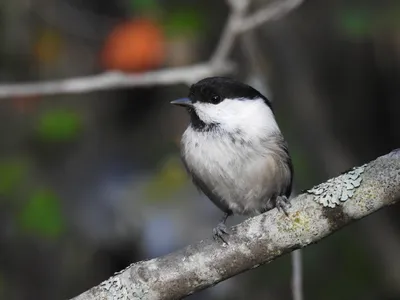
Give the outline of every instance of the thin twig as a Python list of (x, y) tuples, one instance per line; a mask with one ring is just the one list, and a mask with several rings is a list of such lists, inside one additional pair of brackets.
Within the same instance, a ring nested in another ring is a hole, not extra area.
[(295, 9), (302, 4), (305, 0), (290, 0), (288, 1), (276, 1), (265, 7), (259, 10), (253, 14), (241, 20), (241, 22), (237, 23), (237, 30), (240, 32), (244, 32), (255, 28), (266, 22), (278, 19)]
[(297, 249), (299, 250), (296, 250), (291, 253), (292, 263), (292, 290), (293, 300), (303, 300), (302, 276), (302, 256), (301, 249)]
[(245, 0), (244, 1), (236, 0), (229, 0), (228, 3), (231, 8), (231, 13), (228, 17), (228, 20), (225, 26), (221, 35), (220, 40), (217, 46), (211, 59), (212, 62), (217, 63), (225, 60), (228, 56), (234, 44), (236, 37), (238, 33), (237, 29), (237, 25), (241, 22), (244, 17), (249, 3)]

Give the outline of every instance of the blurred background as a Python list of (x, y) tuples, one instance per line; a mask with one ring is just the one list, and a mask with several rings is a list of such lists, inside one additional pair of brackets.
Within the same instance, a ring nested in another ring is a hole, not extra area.
[[(201, 239), (209, 238), (222, 213), (197, 192), (186, 175), (179, 158), (179, 139), (188, 122), (186, 112), (170, 105), (168, 101), (188, 95), (187, 85), (173, 85), (166, 87), (136, 88), (71, 95), (16, 97), (1, 100), (0, 119), (0, 299), (17, 300), (50, 300), (71, 298), (99, 283), (131, 263), (165, 254)], [(280, 124), (289, 144), (295, 167), (295, 187), (297, 191), (309, 188), (355, 165), (363, 164), (400, 146), (400, 2), (381, 0), (306, 0), (300, 8), (279, 20), (265, 24), (240, 38), (232, 54), (238, 68), (232, 76), (255, 86), (271, 98)], [(138, 73), (161, 68), (183, 66), (207, 60), (215, 47), (229, 10), (223, 1), (201, 0), (3, 0), (0, 4), (0, 82), (38, 81), (96, 74), (110, 69)], [(398, 204), (362, 220), (303, 251), (305, 299), (377, 299), (381, 300), (400, 299), (400, 226)], [(189, 299), (291, 299), (290, 280), (291, 273), (290, 256), (286, 255), (270, 264), (248, 272), (194, 295)], [(252, 9), (257, 10), (269, 1), (253, 0)], [(228, 225), (238, 223), (241, 218), (233, 218)]]

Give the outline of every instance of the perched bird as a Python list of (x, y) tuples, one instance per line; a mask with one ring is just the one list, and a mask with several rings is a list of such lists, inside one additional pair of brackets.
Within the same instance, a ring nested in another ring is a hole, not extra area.
[(287, 213), (292, 186), (293, 172), (293, 167), (287, 144), (276, 122), (270, 101), (258, 91), (250, 86), (232, 79), (223, 77), (210, 77), (202, 80), (191, 86), (188, 98), (173, 100), (172, 104), (185, 107), (190, 115), (191, 121), (181, 139), (181, 156), (186, 169), (190, 175), (194, 184), (218, 207), (225, 213), (221, 221), (213, 230), (213, 236), (225, 242), (223, 236), (228, 233), (225, 223), (228, 217), (233, 214), (242, 215), (253, 215), (260, 214), (275, 207)]

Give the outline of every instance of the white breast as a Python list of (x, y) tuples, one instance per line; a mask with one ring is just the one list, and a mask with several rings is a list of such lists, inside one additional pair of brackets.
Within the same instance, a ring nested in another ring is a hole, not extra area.
[(208, 188), (213, 194), (217, 195), (221, 202), (236, 214), (261, 213), (264, 209), (272, 195), (281, 193), (282, 189), (286, 187), (282, 185), (282, 176), (287, 176), (288, 172), (282, 172), (282, 168), (279, 164), (279, 158), (276, 153), (276, 143), (273, 137), (280, 132), (268, 135), (264, 134), (250, 140), (243, 139), (243, 134), (238, 131), (228, 133), (222, 129), (205, 132), (197, 131), (189, 126), (182, 137), (182, 154), (190, 171), (203, 181)]

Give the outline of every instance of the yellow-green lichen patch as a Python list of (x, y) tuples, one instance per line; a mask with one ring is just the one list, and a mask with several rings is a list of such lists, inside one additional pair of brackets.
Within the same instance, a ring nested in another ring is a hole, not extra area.
[(307, 214), (302, 211), (296, 211), (288, 216), (284, 216), (284, 218), (280, 218), (277, 224), (278, 230), (284, 232), (294, 233), (298, 234), (304, 230), (308, 231), (310, 222), (308, 217)]

